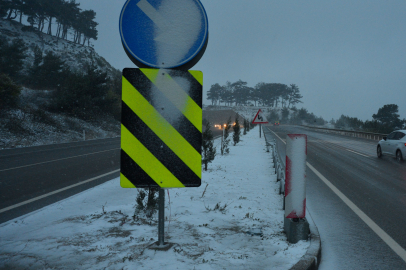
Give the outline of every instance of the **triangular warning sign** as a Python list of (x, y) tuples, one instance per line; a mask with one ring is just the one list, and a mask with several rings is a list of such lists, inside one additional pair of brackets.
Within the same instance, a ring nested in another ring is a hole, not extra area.
[(259, 109), (255, 117), (252, 122), (254, 124), (267, 124), (268, 122), (261, 109)]

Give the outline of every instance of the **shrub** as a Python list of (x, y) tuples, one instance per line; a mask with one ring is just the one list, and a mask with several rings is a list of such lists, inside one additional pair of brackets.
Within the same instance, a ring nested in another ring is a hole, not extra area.
[(0, 108), (12, 108), (17, 106), (18, 99), (21, 91), (21, 86), (18, 85), (13, 82), (10, 77), (5, 74), (0, 74)]
[(143, 212), (148, 218), (152, 218), (153, 214), (157, 211), (158, 205), (158, 199), (156, 195), (158, 189), (154, 188), (147, 188), (149, 189), (144, 189), (148, 191), (148, 195), (143, 189), (139, 190), (136, 200), (136, 209), (134, 214)]
[(23, 61), (27, 56), (25, 53), (27, 49), (23, 40), (21, 39), (15, 39), (9, 44), (6, 38), (0, 36), (0, 72), (8, 75), (14, 79), (19, 79), (18, 76), (23, 67)]
[(233, 125), (233, 132), (234, 130), (233, 137), (234, 147), (240, 140), (240, 136), (241, 132), (240, 127), (239, 119), (238, 115), (236, 115), (234, 127)]

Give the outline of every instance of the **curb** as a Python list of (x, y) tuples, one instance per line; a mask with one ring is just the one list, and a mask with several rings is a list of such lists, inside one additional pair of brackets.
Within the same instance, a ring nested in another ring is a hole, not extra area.
[(290, 270), (317, 270), (319, 266), (321, 259), (321, 241), (319, 233), (317, 228), (310, 214), (308, 209), (306, 207), (307, 211), (307, 216), (306, 218), (309, 223), (310, 233), (310, 244), (308, 249), (306, 253)]

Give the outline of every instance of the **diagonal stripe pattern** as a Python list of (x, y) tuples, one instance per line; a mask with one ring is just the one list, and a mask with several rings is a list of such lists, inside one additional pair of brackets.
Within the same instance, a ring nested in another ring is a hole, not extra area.
[(137, 187), (160, 187), (164, 188), (195, 187), (200, 186), (201, 182), (202, 99), (202, 73), (198, 71), (189, 71), (150, 69), (124, 69), (122, 80), (122, 109), (121, 142), (121, 169), (120, 182), (122, 187), (132, 188)]

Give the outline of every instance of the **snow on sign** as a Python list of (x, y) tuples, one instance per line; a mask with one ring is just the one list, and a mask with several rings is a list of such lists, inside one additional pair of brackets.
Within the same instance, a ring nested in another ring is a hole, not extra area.
[(264, 124), (268, 123), (268, 122), (261, 109), (259, 109), (255, 117), (252, 122), (254, 124)]
[(168, 188), (197, 187), (201, 185), (201, 155), (202, 133), (202, 88), (203, 76), (202, 72), (193, 70), (139, 69), (125, 68), (122, 75), (122, 108), (121, 131), (121, 154), (120, 185), (125, 188), (153, 187)]
[(285, 218), (305, 218), (306, 200), (306, 169), (307, 147), (307, 136), (304, 134), (288, 134), (286, 138), (286, 168), (285, 191)]
[(128, 56), (138, 67), (145, 68), (165, 68), (188, 69), (195, 65), (201, 58), (207, 46), (208, 38), (208, 20), (204, 8), (199, 0), (127, 0), (123, 7), (120, 17), (119, 25), (122, 44)]

